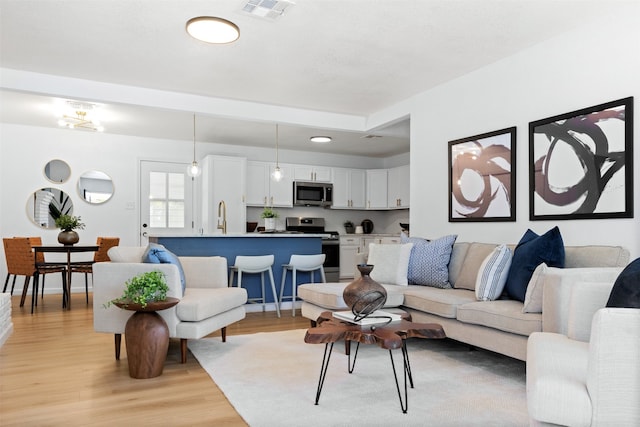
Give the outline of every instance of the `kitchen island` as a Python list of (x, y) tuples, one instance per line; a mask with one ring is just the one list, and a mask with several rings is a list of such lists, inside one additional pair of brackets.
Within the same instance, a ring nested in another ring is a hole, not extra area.
[[(226, 258), (228, 267), (233, 265), (237, 255), (252, 256), (274, 254), (273, 272), (276, 290), (279, 293), (282, 276), (282, 265), (288, 263), (292, 254), (310, 255), (322, 253), (322, 234), (284, 233), (247, 233), (245, 234), (215, 234), (191, 236), (150, 236), (148, 241), (160, 244), (178, 256), (221, 256)], [(260, 297), (260, 274), (255, 274), (243, 276), (243, 286), (249, 294), (249, 298), (255, 298)], [(265, 275), (266, 285), (266, 296), (269, 309), (275, 310), (275, 305), (268, 304), (274, 302), (268, 283), (268, 277)], [(310, 273), (298, 272), (299, 284), (311, 281)], [(288, 274), (283, 295), (291, 295), (291, 275)], [(316, 282), (321, 281), (319, 273), (316, 271), (314, 278)]]

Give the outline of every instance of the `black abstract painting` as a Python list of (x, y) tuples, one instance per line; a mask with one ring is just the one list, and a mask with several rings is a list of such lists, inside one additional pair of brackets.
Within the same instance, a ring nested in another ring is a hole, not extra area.
[(496, 131), (449, 142), (449, 164), (450, 168), (449, 181), (449, 222), (466, 221), (515, 221), (515, 153), (516, 127)]
[(633, 126), (633, 98), (631, 97), (529, 123), (530, 178), (530, 220), (616, 218), (633, 218)]

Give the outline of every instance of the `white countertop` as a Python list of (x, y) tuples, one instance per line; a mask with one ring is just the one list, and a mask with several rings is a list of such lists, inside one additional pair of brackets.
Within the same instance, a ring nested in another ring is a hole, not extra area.
[(288, 238), (292, 237), (297, 238), (319, 238), (327, 236), (329, 234), (319, 234), (287, 233), (283, 232), (267, 233), (254, 232), (250, 233), (230, 233), (226, 234), (218, 233), (210, 234), (178, 235), (149, 235), (150, 238), (223, 238), (275, 238)]

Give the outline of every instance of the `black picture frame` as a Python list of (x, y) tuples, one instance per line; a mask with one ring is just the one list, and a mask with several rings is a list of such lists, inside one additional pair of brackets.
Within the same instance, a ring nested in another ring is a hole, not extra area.
[(516, 221), (516, 161), (516, 126), (448, 142), (449, 144), (448, 158), (449, 162), (449, 222)]
[(633, 97), (628, 97), (529, 123), (529, 220), (558, 220), (624, 218), (633, 218)]

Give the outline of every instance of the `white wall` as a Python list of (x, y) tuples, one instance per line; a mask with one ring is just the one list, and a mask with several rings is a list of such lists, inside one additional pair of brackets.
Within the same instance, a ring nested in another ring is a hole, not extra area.
[[(517, 242), (528, 227), (540, 234), (557, 224), (567, 245), (608, 244), (625, 246), (631, 251), (632, 259), (640, 255), (639, 197), (635, 197), (634, 208), (636, 219), (549, 221), (529, 221), (528, 142), (528, 122), (635, 95), (636, 111), (640, 93), (640, 57), (638, 53), (640, 7), (636, 7), (634, 13), (614, 18), (606, 17), (583, 28), (533, 47), (516, 55), (419, 95), (390, 109), (390, 114), (411, 115), (411, 231), (413, 236), (437, 237), (446, 234), (458, 234), (459, 241)], [(493, 223), (448, 223), (448, 141), (508, 127), (517, 125), (517, 221)], [(640, 150), (635, 149), (634, 162), (636, 166), (634, 181), (635, 193), (640, 187)], [(637, 112), (634, 141), (639, 142)], [(390, 118), (382, 111), (376, 116)]]

